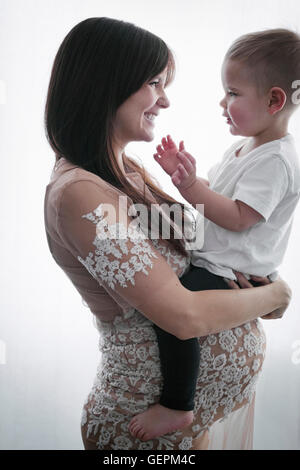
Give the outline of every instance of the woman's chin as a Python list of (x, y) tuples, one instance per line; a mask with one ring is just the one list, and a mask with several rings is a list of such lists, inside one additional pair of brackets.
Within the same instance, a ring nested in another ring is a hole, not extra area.
[(140, 141), (149, 142), (153, 141), (155, 136), (154, 137), (154, 132), (145, 132), (141, 138), (139, 139)]

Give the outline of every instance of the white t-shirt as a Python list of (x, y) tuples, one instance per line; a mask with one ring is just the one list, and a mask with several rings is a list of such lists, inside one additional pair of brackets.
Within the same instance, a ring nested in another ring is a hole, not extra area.
[(193, 265), (205, 268), (211, 272), (229, 279), (237, 280), (232, 270), (240, 271), (245, 274), (248, 279), (250, 275), (269, 276), (272, 281), (277, 277), (276, 269), (282, 262), (291, 230), (294, 211), (300, 196), (300, 167), (292, 135), (288, 134), (283, 138), (263, 144), (245, 155), (237, 157), (235, 152), (246, 143), (247, 139), (240, 140), (230, 147), (225, 153), (222, 161), (211, 168), (208, 173), (210, 189), (234, 200), (240, 200), (254, 209), (262, 215), (263, 219), (253, 226), (241, 232), (234, 232), (223, 228), (205, 218), (204, 243), (202, 249), (193, 251), (191, 261)]

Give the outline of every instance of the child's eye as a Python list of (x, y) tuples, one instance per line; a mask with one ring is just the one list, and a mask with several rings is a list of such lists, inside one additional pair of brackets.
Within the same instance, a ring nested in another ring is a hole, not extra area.
[(237, 93), (230, 91), (228, 91), (229, 96), (237, 96)]

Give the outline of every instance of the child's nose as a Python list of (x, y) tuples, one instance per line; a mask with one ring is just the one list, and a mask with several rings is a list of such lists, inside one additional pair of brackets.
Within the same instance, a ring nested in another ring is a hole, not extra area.
[(221, 103), (219, 103), (221, 107), (226, 108), (226, 102), (225, 95), (220, 102)]

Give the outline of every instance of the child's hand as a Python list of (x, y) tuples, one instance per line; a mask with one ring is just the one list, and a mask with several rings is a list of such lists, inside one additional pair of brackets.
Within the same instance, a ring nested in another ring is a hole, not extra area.
[[(163, 144), (157, 146), (157, 152), (153, 155), (155, 160), (158, 162), (165, 172), (171, 176), (176, 171), (177, 167), (180, 162), (180, 158), (177, 157), (178, 150), (176, 145), (169, 134), (167, 138), (163, 138), (161, 142)], [(180, 143), (179, 149), (183, 148), (183, 142)]]
[(180, 161), (175, 171), (171, 177), (173, 184), (180, 190), (184, 190), (189, 188), (197, 180), (196, 171), (196, 161), (194, 157), (185, 151), (183, 143), (181, 141), (180, 150), (177, 154), (177, 157)]

